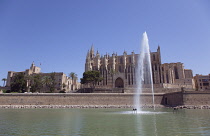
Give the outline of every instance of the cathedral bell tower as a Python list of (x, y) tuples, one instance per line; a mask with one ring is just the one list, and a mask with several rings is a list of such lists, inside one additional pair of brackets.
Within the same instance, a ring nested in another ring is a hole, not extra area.
[(93, 69), (94, 59), (95, 57), (94, 52), (94, 48), (92, 44), (90, 51), (88, 50), (86, 58), (85, 69), (85, 71), (92, 71)]
[(95, 57), (94, 54), (94, 48), (92, 44), (90, 52), (90, 57), (92, 61), (94, 57)]
[(85, 73), (87, 71), (91, 71), (92, 69), (91, 60), (90, 55), (90, 51), (88, 50), (86, 58), (85, 69)]

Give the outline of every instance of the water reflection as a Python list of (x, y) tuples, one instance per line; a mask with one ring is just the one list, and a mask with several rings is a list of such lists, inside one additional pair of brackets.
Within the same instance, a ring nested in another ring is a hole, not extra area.
[(154, 130), (154, 135), (157, 136), (158, 136), (156, 123), (156, 114), (154, 114), (153, 117)]
[[(161, 114), (161, 112), (148, 112), (143, 112), (143, 114), (137, 114), (133, 116), (136, 116), (136, 120), (135, 120), (134, 124), (136, 127), (136, 131), (138, 136), (147, 136), (149, 135), (158, 136), (157, 129), (157, 123), (156, 118), (157, 114)], [(164, 112), (162, 112), (162, 113), (166, 113)]]

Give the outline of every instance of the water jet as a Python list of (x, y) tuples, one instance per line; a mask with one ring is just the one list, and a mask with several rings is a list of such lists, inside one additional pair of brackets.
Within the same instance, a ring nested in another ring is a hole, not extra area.
[(136, 71), (136, 76), (135, 74), (136, 80), (136, 92), (134, 98), (134, 108), (138, 109), (137, 110), (137, 112), (141, 112), (141, 102), (140, 97), (142, 93), (146, 83), (148, 85), (151, 87), (152, 99), (154, 109), (155, 111), (154, 98), (154, 92), (153, 81), (152, 72), (151, 59), (150, 55), (149, 42), (148, 37), (146, 32), (144, 32), (143, 35), (141, 43), (140, 55), (139, 53), (138, 59)]

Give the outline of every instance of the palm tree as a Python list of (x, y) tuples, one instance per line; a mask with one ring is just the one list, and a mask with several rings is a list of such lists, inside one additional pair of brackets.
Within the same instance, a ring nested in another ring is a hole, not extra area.
[(43, 85), (45, 86), (45, 91), (48, 91), (46, 89), (48, 89), (51, 82), (49, 76), (44, 76), (43, 79)]
[(69, 75), (70, 79), (72, 79), (72, 83), (71, 88), (73, 90), (75, 85), (76, 85), (77, 76), (78, 75), (73, 72), (72, 71)]
[(77, 74), (76, 74), (73, 72), (72, 71), (69, 75), (69, 76), (73, 81), (76, 80), (77, 80)]
[(3, 86), (5, 86), (5, 83), (7, 79), (5, 78), (3, 78), (2, 81), (4, 82)]

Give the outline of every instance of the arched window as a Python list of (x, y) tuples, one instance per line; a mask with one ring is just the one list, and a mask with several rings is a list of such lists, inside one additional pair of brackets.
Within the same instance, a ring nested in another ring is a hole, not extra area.
[(119, 66), (119, 72), (122, 72), (122, 68), (123, 67)]
[(166, 79), (167, 83), (169, 83), (169, 79), (168, 72), (167, 70)]
[(130, 86), (130, 75), (128, 75), (128, 83)]
[(130, 66), (128, 66), (128, 73), (130, 73)]
[(121, 56), (120, 60), (120, 64), (123, 64), (123, 58)]
[(179, 79), (178, 71), (176, 65), (174, 68), (175, 75), (175, 79)]
[(155, 61), (156, 60), (155, 55), (154, 53), (153, 55), (153, 61)]
[(155, 70), (157, 70), (157, 64), (155, 64)]

